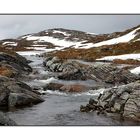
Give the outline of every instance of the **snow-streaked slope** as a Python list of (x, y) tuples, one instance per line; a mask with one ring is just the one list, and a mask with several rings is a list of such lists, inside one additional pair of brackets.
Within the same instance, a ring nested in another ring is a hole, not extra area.
[(128, 42), (133, 39), (134, 39), (134, 38), (136, 35), (136, 31), (140, 29), (140, 27), (132, 31), (125, 35), (121, 36), (117, 38), (115, 38), (105, 41), (94, 44), (94, 47), (96, 47), (104, 45), (110, 45), (115, 44)]
[(140, 53), (136, 54), (127, 54), (114, 56), (107, 56), (96, 60), (105, 60), (112, 61), (116, 59), (126, 60), (129, 59), (139, 60), (140, 62)]
[[(49, 42), (55, 45), (64, 47), (65, 48), (71, 47), (71, 46), (75, 48), (79, 48), (78, 49), (82, 48), (89, 49), (87, 48), (97, 47), (105, 45), (110, 45), (115, 44), (128, 42), (133, 39), (136, 35), (136, 31), (140, 29), (140, 27), (130, 32), (125, 35), (119, 37), (104, 41), (97, 43), (83, 43), (87, 41), (88, 40), (80, 41), (70, 41), (66, 40), (66, 38), (63, 39), (51, 37), (52, 36), (47, 36), (47, 34), (44, 36), (35, 36), (33, 35), (29, 36), (31, 35), (26, 36), (26, 40), (31, 41), (31, 40), (37, 42)], [(71, 35), (63, 31), (54, 30), (53, 33), (60, 33), (66, 36), (67, 36)]]
[(57, 46), (59, 46), (63, 48), (65, 48), (73, 46), (76, 48), (77, 48), (82, 45), (86, 45), (84, 44), (80, 44), (83, 42), (80, 42), (68, 41), (64, 39), (60, 39), (48, 36), (30, 36), (32, 37), (27, 37), (27, 40), (33, 40), (37, 42), (48, 42), (53, 44)]
[(136, 74), (140, 74), (140, 66), (135, 68), (131, 70), (130, 71), (130, 72)]

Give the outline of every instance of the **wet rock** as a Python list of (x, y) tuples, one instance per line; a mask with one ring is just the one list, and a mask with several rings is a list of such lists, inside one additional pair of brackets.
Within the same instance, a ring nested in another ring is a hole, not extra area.
[(94, 99), (90, 98), (89, 103), (91, 105), (99, 103), (97, 102), (99, 101), (97, 101)]
[(0, 112), (0, 126), (16, 126), (17, 125), (16, 122), (11, 119), (6, 115), (4, 113)]
[(84, 85), (80, 85), (76, 84), (78, 85), (65, 85), (60, 88), (60, 91), (69, 92), (77, 92), (77, 93), (81, 92), (85, 92), (85, 91), (89, 90), (89, 87), (88, 87)]
[(63, 60), (62, 60), (57, 57), (48, 57), (43, 63), (43, 64), (46, 68), (48, 71), (55, 72), (60, 72), (62, 71), (58, 68), (63, 64)]
[(28, 105), (33, 104), (39, 103), (44, 101), (43, 100), (36, 92), (32, 90), (32, 88), (25, 84), (25, 83), (17, 81), (13, 79), (8, 78), (3, 76), (0, 76), (0, 107), (2, 107), (2, 106), (10, 108), (11, 107), (16, 107)]
[(58, 78), (60, 79), (67, 80), (87, 80), (87, 76), (79, 69), (78, 70), (65, 72), (66, 73), (59, 74)]
[(63, 85), (64, 84), (54, 83), (50, 83), (46, 85), (42, 88), (45, 90), (60, 90), (60, 89)]
[[(94, 102), (94, 99), (89, 101), (90, 104), (94, 106), (90, 107), (89, 108), (88, 103), (86, 106), (82, 106), (82, 109), (80, 109), (83, 113), (83, 111), (88, 112), (92, 110), (92, 111), (96, 111), (94, 110), (101, 112), (103, 111), (107, 113), (111, 113), (115, 115), (117, 114), (121, 119), (130, 119), (138, 121), (140, 121), (140, 81), (138, 81), (126, 85), (122, 85), (117, 87), (110, 88), (105, 90), (98, 100), (98, 102)], [(96, 109), (95, 107), (96, 105)]]
[(57, 90), (65, 92), (74, 93), (75, 93), (78, 92), (76, 93), (88, 91), (90, 88), (90, 87), (83, 85), (76, 84), (72, 85), (67, 85), (56, 83), (51, 83), (47, 84), (44, 88), (44, 90)]

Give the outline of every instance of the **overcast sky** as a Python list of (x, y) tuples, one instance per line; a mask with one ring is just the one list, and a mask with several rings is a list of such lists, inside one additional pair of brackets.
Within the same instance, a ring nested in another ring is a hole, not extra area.
[(124, 30), (131, 27), (136, 26), (140, 24), (140, 15), (0, 15), (0, 39), (9, 38), (14, 38), (25, 34), (38, 32), (44, 30), (51, 28), (63, 28), (79, 30), (88, 32), (97, 33), (111, 33), (111, 32)]

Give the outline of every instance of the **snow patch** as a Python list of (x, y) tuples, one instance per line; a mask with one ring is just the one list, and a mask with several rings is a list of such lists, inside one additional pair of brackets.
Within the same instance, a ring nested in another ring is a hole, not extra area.
[(135, 68), (129, 71), (132, 73), (135, 74), (140, 74), (140, 66)]
[(12, 42), (8, 41), (3, 43), (2, 44), (2, 45), (6, 45), (13, 46), (17, 46), (17, 43), (16, 42)]
[(30, 56), (39, 55), (45, 52), (43, 51), (20, 51), (16, 53), (20, 54), (18, 55), (26, 56)]
[(29, 37), (33, 35), (26, 35), (21, 37), (23, 39), (24, 39)]
[(65, 36), (69, 36), (72, 35), (65, 32), (56, 30), (55, 31), (54, 29), (53, 33), (59, 33), (64, 35)]
[(104, 60), (113, 61), (114, 59), (118, 59), (125, 60), (130, 59), (139, 60), (140, 62), (140, 53), (138, 54), (127, 54), (114, 56), (108, 56), (98, 59), (95, 60)]
[(40, 47), (47, 46), (49, 45), (45, 45), (35, 44), (36, 45), (31, 45), (31, 47)]

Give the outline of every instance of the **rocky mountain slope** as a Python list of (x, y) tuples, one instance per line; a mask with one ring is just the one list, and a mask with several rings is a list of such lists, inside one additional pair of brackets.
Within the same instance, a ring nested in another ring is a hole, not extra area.
[(26, 47), (41, 46), (49, 46), (53, 45), (53, 47), (57, 46), (66, 48), (70, 47), (75, 48), (86, 48), (86, 49), (90, 48), (97, 47), (105, 45), (111, 45), (120, 43), (140, 41), (139, 40), (140, 25), (131, 29), (126, 30), (122, 32), (116, 32), (109, 34), (98, 34), (82, 32), (82, 31), (71, 30), (60, 28), (50, 29), (36, 33), (25, 35), (21, 36), (16, 39), (7, 39), (1, 40), (0, 44), (6, 47), (7, 46), (15, 47), (17, 46)]
[[(5, 48), (8, 49), (19, 51), (32, 50), (42, 50), (51, 51), (51, 55), (60, 57), (65, 59), (70, 58), (82, 59), (86, 60), (91, 61), (101, 58), (105, 56), (124, 55), (122, 54), (140, 53), (140, 26), (138, 26), (121, 32), (117, 32), (109, 34), (98, 34), (82, 32), (82, 31), (71, 30), (60, 28), (50, 29), (36, 33), (21, 36), (16, 39), (5, 39), (0, 41), (0, 45)], [(53, 55), (52, 53), (53, 50)]]

